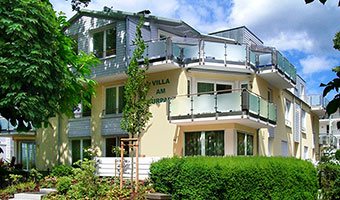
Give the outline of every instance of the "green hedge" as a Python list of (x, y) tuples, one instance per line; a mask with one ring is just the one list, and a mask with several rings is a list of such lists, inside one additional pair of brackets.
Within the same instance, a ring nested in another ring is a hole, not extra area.
[(337, 165), (333, 163), (323, 163), (318, 166), (319, 172), (319, 178), (321, 191), (322, 199), (327, 200), (331, 200), (340, 199), (340, 165)]
[(156, 191), (171, 194), (174, 199), (281, 199), (316, 199), (318, 187), (317, 172), (313, 165), (308, 162), (292, 158), (270, 157), (272, 158), (262, 157), (191, 157), (179, 158), (176, 157), (172, 158), (166, 158), (152, 164), (150, 170), (150, 177)]

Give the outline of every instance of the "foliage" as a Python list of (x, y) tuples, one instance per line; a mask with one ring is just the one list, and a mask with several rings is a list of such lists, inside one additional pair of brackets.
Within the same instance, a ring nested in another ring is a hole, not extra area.
[(81, 7), (85, 7), (89, 5), (88, 4), (92, 1), (90, 0), (71, 0), (71, 4), (73, 12), (74, 11), (79, 11)]
[(74, 183), (70, 188), (70, 189), (67, 193), (70, 197), (72, 199), (81, 199), (86, 196), (86, 197), (91, 198), (90, 199), (95, 197), (98, 196), (97, 194), (99, 186), (98, 181), (99, 177), (95, 175), (96, 170), (95, 161), (93, 160), (89, 160), (85, 158), (83, 161), (79, 161), (75, 163), (80, 166), (78, 167), (80, 168), (74, 168), (74, 175), (75, 173), (74, 179)]
[(84, 162), (78, 161), (77, 163), (81, 168), (74, 168), (74, 172), (75, 176), (63, 177), (59, 177), (57, 181), (57, 187), (58, 193), (53, 193), (48, 195), (43, 199), (145, 199), (145, 193), (153, 191), (150, 185), (141, 183), (139, 189), (139, 191), (135, 194), (131, 194), (131, 189), (128, 184), (120, 190), (119, 180), (114, 178), (101, 178), (95, 175), (96, 166), (96, 162), (92, 160), (84, 159)]
[(152, 182), (156, 191), (171, 194), (174, 199), (315, 199), (317, 192), (317, 172), (313, 165), (309, 162), (292, 158), (269, 157), (192, 157), (178, 158), (167, 158), (152, 164), (150, 170)]
[[(312, 2), (315, 0), (305, 0), (306, 5), (307, 4)], [(327, 0), (318, 0), (323, 4), (325, 4)], [(340, 0), (339, 1), (338, 5), (340, 8)]]
[(41, 181), (43, 177), (43, 176), (39, 171), (35, 169), (31, 169), (29, 172), (29, 180), (34, 181), (32, 182), (37, 183)]
[(43, 178), (40, 182), (41, 183), (39, 183), (42, 188), (55, 188), (57, 183), (57, 178), (53, 176), (47, 176)]
[(36, 184), (33, 182), (23, 182), (25, 183), (21, 183), (14, 185), (8, 186), (8, 187), (2, 190), (0, 190), (0, 199), (7, 199), (13, 197), (13, 196), (15, 193), (26, 192), (31, 192), (36, 191)]
[(57, 185), (56, 183), (56, 188), (58, 192), (58, 193), (62, 194), (66, 194), (70, 187), (71, 187), (72, 183), (72, 178), (70, 177), (65, 176), (63, 177), (58, 178)]
[(138, 138), (144, 130), (145, 126), (151, 115), (149, 108), (151, 104), (151, 100), (147, 96), (150, 86), (147, 80), (146, 71), (147, 71), (149, 62), (147, 58), (144, 58), (144, 67), (140, 67), (138, 61), (142, 59), (142, 56), (146, 47), (145, 43), (142, 37), (142, 33), (141, 29), (145, 20), (141, 17), (138, 24), (136, 28), (136, 36), (134, 41), (135, 47), (131, 60), (126, 72), (128, 78), (124, 87), (124, 98), (126, 103), (123, 110), (123, 118), (121, 124), (122, 129), (126, 130), (132, 137), (137, 136)]
[(340, 165), (337, 165), (333, 163), (323, 163), (318, 166), (319, 174), (320, 185), (321, 191), (322, 199), (327, 200), (340, 199)]
[(51, 176), (59, 177), (68, 176), (73, 176), (73, 168), (71, 166), (67, 165), (58, 165), (54, 167), (53, 167), (51, 172)]
[[(340, 95), (339, 91), (340, 85), (340, 66), (338, 66), (334, 68), (333, 67), (332, 71), (335, 72), (337, 77), (335, 78), (331, 81), (326, 84), (322, 83), (319, 85), (324, 88), (323, 94), (324, 98), (330, 91), (335, 90), (337, 93), (334, 97), (327, 105), (326, 110), (328, 114), (329, 115), (334, 113), (339, 109), (340, 105)], [(340, 51), (340, 32), (338, 32), (333, 40), (334, 46), (334, 48)]]
[(334, 156), (336, 157), (334, 158), (338, 161), (340, 161), (340, 149), (337, 149)]
[[(92, 55), (87, 55), (81, 51), (78, 56), (73, 49), (74, 40), (64, 34), (63, 30), (67, 24), (65, 16), (57, 16), (52, 8), (51, 4), (46, 0), (42, 1), (38, 0), (0, 0), (0, 72), (1, 76), (0, 95), (0, 105), (1, 115), (7, 119), (10, 119), (13, 125), (18, 125), (18, 131), (27, 131), (33, 127), (38, 128), (42, 126), (42, 121), (46, 126), (48, 123), (48, 119), (62, 113), (72, 117), (74, 107), (81, 101), (87, 104), (91, 103), (86, 101), (87, 97), (94, 94), (94, 81), (85, 77), (91, 74), (90, 67), (100, 62)], [(31, 124), (26, 124), (23, 122), (31, 122)]]

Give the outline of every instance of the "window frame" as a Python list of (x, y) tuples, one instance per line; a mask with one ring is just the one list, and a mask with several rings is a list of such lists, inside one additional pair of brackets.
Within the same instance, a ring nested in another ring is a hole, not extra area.
[[(226, 154), (226, 137), (225, 139), (226, 134), (225, 130), (206, 130), (204, 131), (192, 131), (184, 132), (183, 135), (183, 156), (225, 156)], [(222, 139), (223, 137), (223, 155), (207, 155), (206, 147), (207, 143), (207, 134), (205, 134), (210, 132), (214, 132), (218, 134), (223, 134)], [(196, 133), (200, 133), (199, 144), (201, 153), (197, 155), (186, 155), (186, 142), (187, 144), (186, 138), (186, 134), (193, 134)]]
[[(284, 104), (285, 108), (284, 106), (285, 110), (285, 125), (289, 126), (290, 128), (292, 124), (291, 116), (292, 116), (291, 112), (292, 114), (292, 103), (289, 99), (285, 98), (285, 106)], [(287, 105), (289, 105), (288, 111), (287, 109)], [(290, 104), (287, 104), (288, 103)]]
[[(116, 85), (105, 87), (104, 88), (104, 101), (103, 108), (104, 106), (103, 111), (103, 115), (117, 115), (122, 114), (124, 106), (122, 107), (122, 111), (120, 114), (119, 109), (119, 88), (121, 87), (125, 87), (125, 85), (123, 84), (118, 84), (120, 85)], [(111, 89), (109, 88), (116, 88), (116, 105), (115, 112), (113, 113), (107, 113), (106, 105), (107, 101), (107, 89)], [(123, 103), (124, 101), (124, 91), (126, 90), (123, 90)]]
[[(95, 53), (94, 52), (94, 34), (98, 33), (103, 32), (103, 55), (104, 56), (100, 57), (95, 56), (100, 59), (105, 59), (109, 58), (116, 57), (117, 53), (117, 31), (116, 24), (112, 24), (96, 29), (90, 31), (90, 37), (89, 48), (89, 52)], [(115, 50), (114, 54), (107, 56), (106, 55), (107, 50), (106, 49), (107, 34), (107, 30), (109, 30), (112, 29), (115, 31)]]
[(213, 84), (214, 90), (214, 94), (216, 94), (217, 86), (218, 84), (223, 85), (230, 85), (231, 87), (231, 93), (232, 91), (235, 87), (235, 82), (227, 81), (218, 81), (203, 79), (196, 79), (194, 82), (193, 90), (194, 93), (198, 93), (198, 83), (202, 83)]
[(80, 142), (80, 160), (83, 160), (84, 158), (84, 140), (89, 140), (90, 142), (90, 147), (92, 146), (92, 142), (91, 138), (87, 138), (88, 137), (84, 138), (74, 138), (70, 139), (69, 143), (70, 145), (70, 162), (72, 165), (79, 160), (75, 161), (73, 161), (73, 141), (75, 141), (79, 140)]
[(301, 108), (301, 130), (302, 132), (306, 132), (307, 128), (307, 118), (306, 116), (307, 114), (305, 110)]
[[(236, 155), (239, 156), (254, 156), (255, 139), (255, 138), (254, 134), (250, 133), (243, 132), (241, 131), (237, 131), (236, 134)], [(243, 142), (244, 148), (244, 154), (239, 154), (239, 150), (238, 135), (240, 134), (244, 134), (244, 138)], [(247, 143), (248, 141), (248, 136), (251, 136), (252, 138), (252, 146), (253, 146), (251, 151), (253, 151), (251, 152), (253, 153), (248, 155)]]

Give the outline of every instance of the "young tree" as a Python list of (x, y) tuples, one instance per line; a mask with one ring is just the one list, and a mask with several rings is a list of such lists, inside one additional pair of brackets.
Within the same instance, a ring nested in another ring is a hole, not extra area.
[(98, 60), (93, 56), (89, 56), (83, 53), (78, 54), (73, 50), (74, 41), (65, 35), (63, 30), (67, 24), (64, 16), (57, 16), (48, 0), (0, 0), (0, 72), (1, 76), (0, 93), (0, 114), (11, 121), (15, 125), (18, 119), (18, 131), (26, 131), (31, 128), (30, 125), (24, 124), (24, 121), (29, 122), (36, 128), (41, 127), (43, 122), (47, 126), (49, 118), (56, 116), (56, 114), (65, 114), (69, 116), (73, 115), (73, 109), (80, 101), (89, 104), (84, 97), (94, 94), (94, 81), (86, 78), (90, 73), (90, 67), (96, 64)]
[(151, 112), (149, 110), (151, 103), (151, 99), (147, 97), (150, 86), (147, 80), (146, 71), (147, 71), (149, 62), (147, 58), (144, 58), (144, 67), (140, 67), (138, 61), (143, 58), (142, 56), (146, 47), (142, 35), (141, 29), (145, 20), (142, 16), (136, 28), (136, 36), (134, 42), (135, 48), (129, 65), (126, 72), (128, 78), (124, 87), (124, 91), (125, 105), (123, 111), (123, 118), (121, 124), (122, 129), (126, 130), (132, 138), (139, 137), (144, 130), (147, 123), (151, 116)]

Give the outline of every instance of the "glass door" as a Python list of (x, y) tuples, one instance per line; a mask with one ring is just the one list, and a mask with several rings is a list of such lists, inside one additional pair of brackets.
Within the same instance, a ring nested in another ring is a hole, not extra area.
[(21, 164), (23, 165), (23, 169), (25, 170), (29, 170), (35, 167), (35, 162), (36, 150), (36, 146), (35, 142), (27, 141), (22, 141), (20, 146), (21, 150)]

